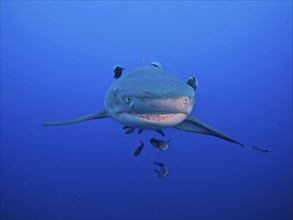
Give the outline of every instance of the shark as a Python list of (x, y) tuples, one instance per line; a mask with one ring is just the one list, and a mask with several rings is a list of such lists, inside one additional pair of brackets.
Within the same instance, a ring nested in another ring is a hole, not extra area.
[(174, 74), (162, 69), (161, 65), (153, 64), (143, 65), (118, 78), (111, 84), (106, 93), (104, 100), (104, 108), (100, 111), (92, 114), (64, 121), (57, 121), (45, 123), (44, 126), (55, 126), (72, 124), (97, 119), (111, 118), (128, 128), (132, 129), (161, 131), (165, 128), (175, 128), (182, 131), (191, 132), (213, 136), (239, 145), (244, 146), (243, 144), (222, 132), (199, 120), (191, 114), (195, 103), (195, 99), (197, 88), (197, 81), (195, 77), (190, 77), (186, 83)]

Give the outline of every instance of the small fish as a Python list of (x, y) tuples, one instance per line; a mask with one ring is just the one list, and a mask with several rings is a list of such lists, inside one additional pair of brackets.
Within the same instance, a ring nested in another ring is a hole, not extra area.
[(136, 157), (140, 154), (144, 147), (144, 143), (140, 140), (140, 144), (141, 143), (139, 147), (135, 150), (133, 155), (135, 156), (133, 157)]
[(259, 147), (255, 146), (253, 146), (253, 149), (263, 152), (271, 152), (271, 150)]
[(153, 171), (157, 173), (159, 178), (164, 179), (168, 176), (169, 173), (168, 168), (164, 163), (158, 162), (153, 160), (153, 164), (159, 166), (160, 168), (160, 170), (153, 169)]
[(138, 134), (141, 134), (143, 131), (144, 130), (140, 128), (139, 130), (138, 128)]
[(168, 149), (168, 145), (171, 140), (170, 138), (168, 141), (158, 140), (160, 139), (151, 138), (149, 142), (155, 147), (162, 151), (166, 151)]
[(164, 138), (165, 136), (165, 135), (162, 129), (156, 129), (158, 130), (154, 130), (163, 136)]
[(122, 73), (122, 71), (126, 68), (119, 66), (121, 65), (116, 65), (113, 70), (114, 72), (114, 78), (118, 79), (119, 78), (121, 77)]
[(130, 134), (134, 132), (135, 130), (136, 129), (131, 127), (125, 126), (122, 128), (125, 129), (125, 134)]

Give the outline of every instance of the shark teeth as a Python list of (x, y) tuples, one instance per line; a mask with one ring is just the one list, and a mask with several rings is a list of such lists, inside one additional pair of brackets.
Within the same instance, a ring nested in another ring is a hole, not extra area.
[(176, 115), (175, 113), (171, 114), (145, 114), (129, 113), (134, 116), (145, 120), (156, 121), (161, 121), (167, 119)]

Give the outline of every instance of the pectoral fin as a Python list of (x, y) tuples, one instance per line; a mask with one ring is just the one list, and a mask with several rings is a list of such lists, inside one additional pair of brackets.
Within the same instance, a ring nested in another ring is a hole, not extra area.
[(42, 125), (47, 126), (54, 126), (65, 125), (70, 124), (77, 123), (89, 120), (96, 119), (100, 119), (104, 118), (109, 117), (107, 112), (108, 111), (104, 110), (103, 111), (88, 115), (73, 119), (69, 120), (56, 122), (51, 122), (45, 123)]
[(173, 126), (174, 128), (185, 131), (198, 133), (205, 134), (217, 137), (225, 140), (231, 142), (244, 146), (244, 145), (234, 139), (219, 131), (206, 124), (195, 118), (191, 116), (189, 116), (182, 122), (175, 126)]

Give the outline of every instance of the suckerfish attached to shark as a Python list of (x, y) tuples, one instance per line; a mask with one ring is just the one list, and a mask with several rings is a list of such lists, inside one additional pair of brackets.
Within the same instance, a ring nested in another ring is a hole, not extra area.
[(112, 83), (107, 92), (104, 101), (104, 110), (93, 114), (70, 120), (59, 122), (50, 122), (43, 125), (47, 126), (66, 125), (85, 121), (93, 119), (111, 118), (119, 123), (130, 128), (134, 128), (159, 131), (164, 128), (173, 127), (180, 130), (210, 135), (244, 146), (241, 143), (195, 118), (191, 114), (195, 101), (197, 82), (194, 76), (185, 83), (175, 75), (165, 71), (157, 65), (144, 65), (128, 73), (123, 75)]

